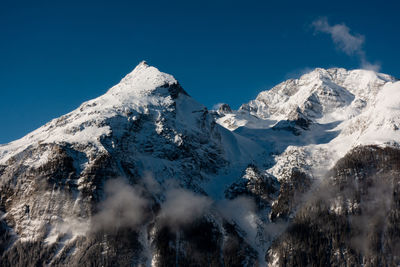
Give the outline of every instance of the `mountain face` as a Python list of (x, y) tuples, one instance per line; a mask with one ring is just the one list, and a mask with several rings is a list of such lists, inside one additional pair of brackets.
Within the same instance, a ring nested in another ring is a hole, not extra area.
[(106, 94), (82, 104), (79, 108), (50, 122), (19, 140), (0, 146), (0, 253), (2, 266), (299, 266), (398, 266), (400, 262), (400, 144), (400, 82), (391, 76), (365, 70), (317, 69), (297, 79), (289, 80), (259, 94), (257, 98), (235, 110), (224, 104), (214, 111), (210, 111), (191, 97), (172, 76), (142, 62)]

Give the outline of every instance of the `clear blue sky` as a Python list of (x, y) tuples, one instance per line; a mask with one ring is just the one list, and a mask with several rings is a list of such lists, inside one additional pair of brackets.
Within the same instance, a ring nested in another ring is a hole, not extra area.
[(165, 72), (173, 74), (190, 94), (200, 102), (210, 107), (219, 102), (226, 102), (234, 108), (256, 97), (257, 93), (270, 87), (309, 68), (320, 67), (331, 67), (360, 68), (360, 63), (356, 55), (349, 55), (338, 49), (328, 33), (315, 34), (310, 25), (319, 17), (326, 17), (331, 25), (345, 23), (352, 34), (362, 34), (365, 38), (362, 48), (370, 62), (381, 64), (381, 72), (400, 77), (400, 38), (399, 1), (232, 1), (39, 1), (12, 1), (2, 0), (0, 7), (0, 143), (5, 143), (21, 137), (52, 119), (73, 110), (82, 102), (100, 95), (117, 82), (143, 59)]

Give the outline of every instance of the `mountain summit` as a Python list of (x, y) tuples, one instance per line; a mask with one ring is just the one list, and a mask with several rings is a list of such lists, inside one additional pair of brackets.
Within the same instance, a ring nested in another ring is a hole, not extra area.
[[(148, 113), (150, 106), (159, 109), (171, 109), (176, 107), (176, 102), (183, 102), (187, 101), (191, 102), (193, 108), (204, 109), (200, 104), (195, 103), (180, 86), (173, 76), (160, 72), (157, 68), (149, 66), (144, 60), (131, 72), (105, 94), (99, 97), (84, 103), (77, 109), (59, 118), (53, 120), (37, 130), (18, 140), (0, 147), (0, 153), (2, 162), (17, 153), (29, 146), (39, 143), (57, 143), (64, 142), (96, 145), (96, 149), (103, 150), (103, 145), (99, 142), (101, 138), (110, 134), (113, 130), (106, 121), (118, 117), (124, 117), (131, 120), (135, 119), (135, 114)], [(179, 95), (183, 96), (178, 100)]]
[[(309, 143), (314, 145), (329, 143), (329, 153), (338, 153), (337, 159), (345, 154), (352, 148), (358, 145), (390, 142), (399, 140), (399, 132), (395, 130), (399, 127), (398, 111), (392, 108), (399, 105), (396, 99), (400, 98), (399, 83), (394, 77), (367, 70), (347, 70), (339, 68), (325, 69), (318, 68), (313, 71), (302, 76), (298, 79), (291, 79), (281, 83), (269, 90), (259, 93), (256, 99), (242, 105), (238, 111), (231, 112), (217, 118), (218, 123), (231, 130), (247, 135), (268, 141), (273, 139), (273, 146), (278, 146), (282, 142), (285, 147), (289, 138), (291, 144), (302, 144)], [(289, 132), (299, 137), (294, 138), (290, 134), (286, 139), (281, 136)], [(275, 130), (268, 136), (264, 134), (269, 130)], [(256, 129), (265, 129), (264, 132)]]
[(150, 66), (144, 61), (143, 61), (136, 66), (134, 70), (123, 78), (120, 83), (109, 90), (106, 94), (118, 95), (125, 98), (136, 97), (139, 95), (147, 95), (153, 93), (156, 89), (163, 88), (175, 88), (175, 90), (180, 89), (176, 92), (171, 92), (175, 98), (177, 93), (181, 92), (186, 94), (173, 76), (159, 71), (157, 68)]
[(257, 98), (235, 110), (224, 104), (216, 111), (210, 111), (187, 94), (174, 77), (162, 72), (143, 61), (136, 68), (102, 96), (86, 102), (73, 111), (50, 122), (20, 139), (0, 146), (0, 253), (2, 266), (83, 266), (305, 266), (311, 265), (364, 266), (395, 266), (400, 264), (399, 244), (400, 222), (400, 174), (400, 82), (388, 75), (365, 70), (317, 69), (296, 79), (289, 80), (259, 94)]

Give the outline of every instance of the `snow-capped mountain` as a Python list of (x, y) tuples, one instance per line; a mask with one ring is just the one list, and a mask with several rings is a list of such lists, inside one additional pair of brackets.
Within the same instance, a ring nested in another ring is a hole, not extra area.
[(400, 125), (400, 114), (398, 108), (400, 104), (400, 83), (395, 78), (388, 75), (366, 70), (349, 70), (335, 68), (326, 70), (318, 68), (311, 72), (302, 76), (298, 79), (293, 79), (283, 82), (269, 90), (261, 92), (256, 99), (242, 105), (238, 111), (222, 112), (218, 110), (217, 122), (224, 127), (251, 139), (266, 142), (277, 151), (280, 156), (284, 149), (307, 150), (309, 155), (322, 159), (320, 154), (324, 149), (329, 155), (328, 167), (332, 167), (335, 162), (353, 148), (359, 145), (397, 143), (400, 137), (398, 129)]
[(142, 62), (118, 84), (110, 89), (107, 93), (97, 98), (84, 103), (74, 111), (52, 121), (21, 139), (0, 147), (1, 158), (0, 163), (6, 165), (10, 159), (18, 157), (31, 167), (38, 167), (50, 159), (48, 151), (43, 151), (39, 154), (25, 155), (26, 148), (34, 149), (44, 147), (48, 144), (66, 145), (82, 153), (79, 164), (79, 169), (83, 171), (91, 162), (94, 158), (101, 154), (122, 153), (121, 159), (128, 162), (135, 161), (137, 166), (133, 172), (140, 172), (150, 170), (156, 175), (159, 170), (163, 179), (168, 178), (167, 172), (171, 177), (181, 178), (190, 174), (184, 171), (180, 177), (180, 171), (193, 169), (193, 159), (202, 169), (195, 173), (190, 173), (191, 179), (195, 176), (202, 180), (207, 173), (214, 172), (212, 165), (224, 166), (230, 162), (248, 161), (252, 158), (257, 158), (262, 149), (256, 144), (232, 133), (217, 125), (205, 107), (197, 102), (187, 94), (172, 76), (161, 72), (154, 67), (148, 66), (146, 62)]
[[(0, 146), (0, 250), (2, 266), (46, 265), (159, 266), (260, 266), (281, 264), (305, 265), (289, 255), (290, 245), (299, 250), (306, 242), (300, 238), (293, 241), (297, 232), (293, 228), (311, 217), (308, 207), (318, 197), (308, 197), (330, 183), (341, 200), (331, 197), (318, 212), (327, 212), (340, 218), (363, 211), (363, 197), (354, 199), (352, 194), (342, 194), (342, 185), (362, 176), (388, 174), (393, 178), (398, 169), (390, 167), (399, 155), (400, 99), (400, 82), (391, 76), (365, 70), (317, 69), (297, 79), (286, 81), (269, 90), (261, 92), (255, 99), (235, 110), (224, 104), (216, 111), (210, 111), (191, 97), (172, 76), (142, 62), (106, 94), (84, 103), (75, 110), (50, 122), (19, 140)], [(324, 263), (333, 261), (333, 257), (344, 257), (336, 263), (364, 264), (385, 258), (388, 264), (399, 263), (400, 257), (391, 243), (383, 248), (392, 254), (350, 247), (351, 239), (331, 247)], [(397, 207), (389, 207), (384, 211), (395, 214), (387, 228), (397, 232)], [(374, 151), (380, 156), (375, 159), (363, 160)], [(366, 162), (374, 164), (370, 171), (365, 171)], [(398, 239), (381, 237), (395, 244)], [(397, 192), (397, 187), (389, 187), (389, 191)], [(315, 255), (308, 255), (309, 263)], [(390, 200), (395, 203), (399, 195)], [(398, 180), (390, 178), (392, 184)], [(346, 256), (359, 257), (355, 260)]]

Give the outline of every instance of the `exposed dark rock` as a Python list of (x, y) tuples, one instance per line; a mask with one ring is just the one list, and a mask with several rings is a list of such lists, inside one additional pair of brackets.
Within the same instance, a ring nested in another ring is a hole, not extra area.
[(249, 165), (244, 174), (242, 178), (239, 179), (234, 183), (225, 191), (225, 195), (227, 199), (233, 199), (239, 196), (245, 196), (253, 198), (259, 209), (264, 209), (271, 206), (271, 202), (277, 198), (279, 190), (279, 183), (276, 178), (266, 173), (264, 174), (260, 173), (260, 170), (254, 165)]
[(218, 109), (218, 113), (221, 114), (227, 114), (232, 113), (232, 110), (229, 105), (224, 103), (225, 104), (221, 104)]

